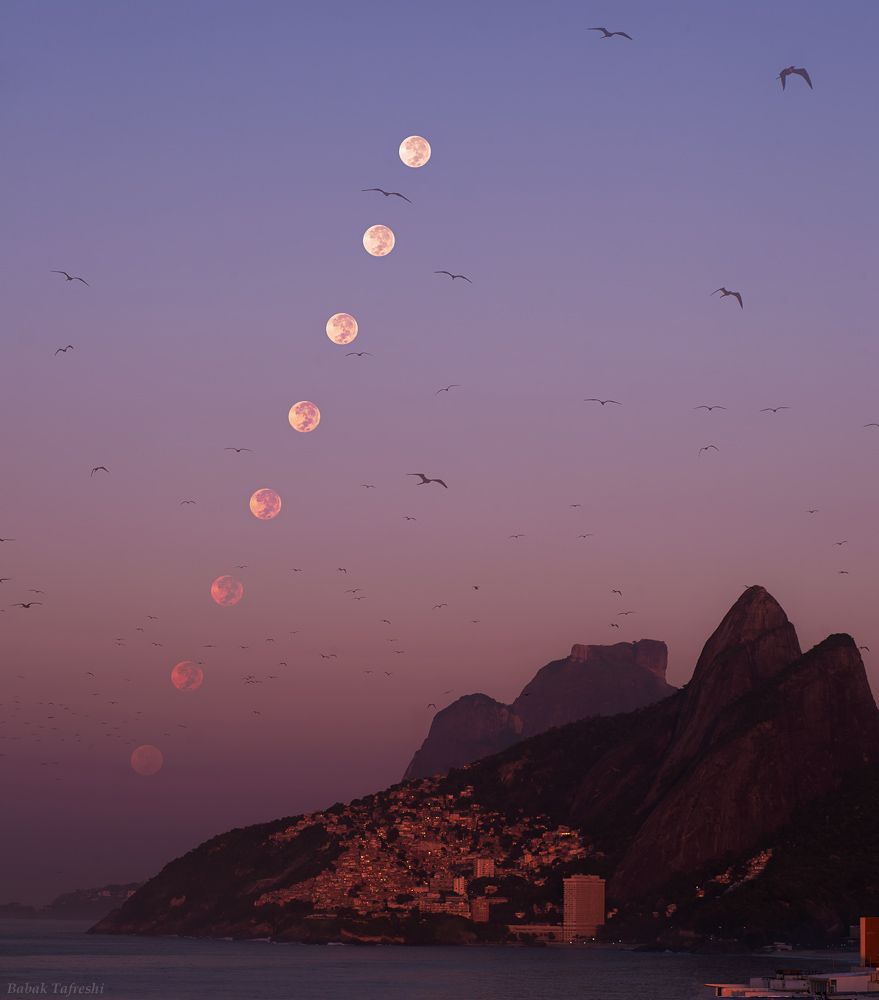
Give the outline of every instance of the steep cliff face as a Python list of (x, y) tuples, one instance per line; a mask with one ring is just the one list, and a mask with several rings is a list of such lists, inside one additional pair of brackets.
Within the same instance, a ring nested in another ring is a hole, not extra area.
[(405, 774), (405, 780), (441, 773), (493, 754), (505, 749), (522, 738), (523, 720), (511, 707), (502, 704), (483, 694), (473, 694), (462, 697), (435, 715), (428, 736), (413, 758)]
[(609, 646), (575, 644), (568, 658), (553, 661), (541, 668), (510, 707), (481, 694), (463, 696), (436, 715), (426, 739), (407, 768), (405, 779), (430, 776), (500, 752), (519, 740), (587, 717), (631, 711), (662, 699), (677, 690), (666, 682), (667, 646), (655, 640), (643, 640), (633, 643), (620, 643)]

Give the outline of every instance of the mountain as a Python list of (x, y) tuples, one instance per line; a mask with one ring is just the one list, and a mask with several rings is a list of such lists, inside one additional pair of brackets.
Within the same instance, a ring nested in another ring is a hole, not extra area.
[(8, 917), (89, 920), (97, 920), (122, 904), (139, 888), (142, 883), (113, 884), (97, 888), (78, 890), (60, 895), (47, 905), (40, 907), (28, 906), (13, 902), (0, 906), (0, 916)]
[(226, 833), (173, 862), (94, 928), (95, 932), (224, 935), (310, 941), (354, 940), (450, 943), (509, 939), (518, 923), (559, 922), (562, 878), (571, 873), (595, 873), (608, 879), (608, 935), (694, 948), (722, 937), (757, 944), (779, 939), (826, 944), (879, 902), (879, 854), (874, 802), (879, 786), (879, 716), (855, 642), (847, 635), (832, 635), (804, 655), (785, 612), (763, 588), (748, 588), (707, 641), (688, 685), (661, 701), (625, 714), (592, 717), (522, 740), (493, 756), (440, 776), (413, 780), (330, 810)]
[(435, 715), (427, 737), (406, 770), (404, 780), (441, 773), (501, 751), (521, 740), (551, 728), (597, 715), (610, 715), (631, 711), (664, 698), (677, 690), (666, 682), (667, 648), (664, 643), (654, 640), (642, 640), (632, 643), (619, 643), (607, 646), (575, 644), (568, 658), (553, 661), (542, 667), (511, 705), (505, 705), (482, 693), (463, 696)]

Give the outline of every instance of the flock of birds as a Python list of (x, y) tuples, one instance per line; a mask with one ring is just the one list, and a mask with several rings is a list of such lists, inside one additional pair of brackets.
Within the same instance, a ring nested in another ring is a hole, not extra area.
[[(75, 725), (71, 740), (78, 743), (87, 739), (83, 730), (86, 720), (102, 728), (105, 738), (127, 742), (130, 724), (140, 720), (143, 711), (139, 710), (111, 721), (94, 713), (76, 711), (70, 704), (51, 701), (38, 701), (37, 705), (46, 710), (43, 722), (25, 718), (23, 725), (31, 728), (31, 736), (38, 741), (59, 730), (59, 723), (66, 715)], [(273, 672), (260, 676), (250, 671), (239, 678), (244, 686), (252, 686), (277, 681), (282, 675), (276, 671), (288, 667), (290, 660), (281, 658)], [(799, 77), (813, 90), (811, 77), (805, 68), (791, 65), (782, 69), (777, 77), (784, 91), (790, 77)], [(406, 472), (406, 476), (418, 479), (417, 486), (435, 485), (446, 490), (450, 488), (445, 479), (422, 472)], [(620, 39), (635, 41), (628, 32), (593, 26), (587, 30), (601, 33), (601, 40)], [(412, 200), (401, 192), (376, 186), (360, 190), (364, 193), (375, 193), (412, 204)], [(709, 294), (735, 300), (743, 311), (743, 292), (721, 286)], [(437, 269), (434, 274), (448, 278), (452, 284), (461, 281), (473, 285), (472, 279), (467, 275), (447, 269)], [(50, 272), (59, 275), (69, 284), (76, 283), (92, 287), (84, 277), (58, 268)], [(28, 598), (12, 603), (7, 607), (28, 611), (43, 606), (42, 600)], [(602, 407), (621, 407), (623, 403), (613, 398), (588, 397), (583, 401)], [(135, 633), (155, 632), (158, 616), (148, 614), (144, 622), (135, 627)], [(362, 670), (365, 677), (382, 675), (389, 679), (395, 676), (394, 671), (371, 666)], [(726, 410), (727, 406), (716, 403), (701, 403), (692, 409), (709, 413)], [(354, 601), (368, 600), (363, 587), (351, 587), (343, 592)], [(760, 412), (776, 415), (792, 408), (787, 404), (763, 407)], [(89, 472), (90, 479), (100, 474), (111, 475), (107, 464), (97, 464)], [(449, 384), (435, 389), (436, 397), (464, 387), (460, 384)], [(226, 446), (223, 450), (240, 455), (254, 451), (249, 446)], [(698, 456), (720, 450), (716, 444), (708, 443), (699, 449)], [(318, 654), (323, 661), (338, 660), (339, 653), (327, 651)], [(54, 350), (55, 357), (76, 350), (69, 343)], [(370, 351), (348, 351), (346, 357), (374, 357)], [(130, 637), (116, 635), (112, 640), (117, 647), (125, 647)], [(636, 609), (624, 609), (615, 614), (615, 618), (625, 618), (637, 614)], [(23, 704), (18, 698), (11, 702), (13, 714), (22, 712)], [(438, 612), (449, 607), (448, 601), (439, 601), (430, 610)], [(198, 500), (187, 497), (178, 501), (181, 506), (195, 506)], [(263, 645), (277, 648), (275, 636), (264, 637)], [(609, 594), (623, 600), (623, 590), (619, 587), (612, 587)], [(107, 708), (118, 708), (119, 698), (105, 699)], [(509, 534), (508, 539), (515, 542), (526, 537), (524, 532)], [(594, 537), (594, 532), (582, 532), (575, 537), (581, 541)], [(385, 641), (393, 646), (401, 640), (395, 636), (387, 636)], [(58, 766), (58, 760), (42, 760), (41, 766)], [(30, 588), (27, 595), (45, 596), (42, 590)], [(611, 621), (607, 628), (618, 631), (621, 627), (619, 621)], [(87, 670), (83, 674), (92, 680), (98, 680), (95, 671)], [(239, 651), (251, 650), (251, 643), (238, 643)], [(0, 586), (14, 582), (12, 577), (0, 577)], [(16, 538), (0, 536), (0, 543), (14, 543)], [(152, 647), (163, 648), (165, 644), (150, 637)], [(361, 487), (368, 490), (377, 488), (375, 483), (360, 483)], [(410, 514), (402, 514), (406, 522), (414, 522), (418, 519)], [(203, 649), (216, 649), (216, 642), (203, 643)], [(335, 572), (348, 576), (348, 568), (339, 566)], [(91, 698), (102, 698), (104, 693), (98, 690), (91, 692)], [(832, 543), (839, 548), (845, 546), (848, 540), (842, 539)], [(392, 626), (392, 619), (382, 617), (380, 624)], [(405, 655), (405, 649), (393, 648), (393, 655)], [(807, 508), (808, 515), (817, 515), (820, 508)], [(862, 426), (879, 429), (879, 422), (871, 422)], [(300, 634), (302, 629), (289, 631), (290, 639)], [(471, 591), (480, 591), (481, 584), (470, 584)], [(290, 573), (302, 573), (303, 567), (292, 567)], [(437, 704), (432, 701), (425, 707), (437, 711)], [(581, 508), (581, 503), (570, 503), (570, 509)], [(262, 715), (261, 710), (252, 708), (252, 715)], [(131, 676), (122, 676), (125, 683), (132, 683)], [(480, 624), (480, 618), (471, 618), (471, 624)], [(178, 728), (187, 729), (186, 723), (177, 723)], [(443, 695), (452, 694), (452, 688), (442, 691)], [(239, 564), (236, 569), (247, 569), (246, 564)], [(161, 732), (166, 737), (172, 734), (166, 729)], [(848, 570), (840, 569), (839, 573), (847, 576)], [(861, 645), (860, 650), (869, 651), (869, 647)], [(2, 735), (3, 739), (21, 738)]]

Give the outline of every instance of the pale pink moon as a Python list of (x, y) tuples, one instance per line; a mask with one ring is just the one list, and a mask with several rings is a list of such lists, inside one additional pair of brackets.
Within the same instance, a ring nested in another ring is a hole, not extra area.
[(321, 418), (320, 409), (311, 401), (300, 401), (291, 406), (288, 416), (289, 424), (296, 430), (303, 433), (313, 431), (319, 424)]
[(340, 312), (330, 317), (326, 324), (326, 332), (329, 339), (334, 343), (340, 345), (346, 345), (352, 342), (357, 336), (359, 327), (355, 318), (348, 313)]
[(211, 596), (218, 605), (228, 607), (236, 604), (242, 599), (244, 592), (243, 584), (232, 576), (224, 575), (215, 579), (211, 586)]
[(203, 684), (204, 672), (197, 664), (191, 661), (181, 661), (173, 667), (170, 675), (171, 681), (175, 688), (181, 691), (195, 691)]
[(153, 745), (140, 745), (131, 754), (130, 761), (132, 769), (138, 774), (144, 776), (150, 776), (159, 772), (162, 768), (164, 759), (161, 751)]
[(282, 504), (280, 495), (274, 490), (267, 488), (262, 488), (254, 492), (249, 501), (250, 510), (254, 517), (261, 520), (271, 520), (279, 514)]
[(424, 137), (413, 135), (402, 140), (399, 149), (399, 155), (402, 162), (409, 167), (416, 168), (424, 166), (431, 157), (431, 148), (429, 143)]
[(389, 227), (382, 225), (373, 225), (366, 230), (363, 236), (363, 246), (370, 255), (380, 257), (386, 256), (393, 250), (395, 243), (395, 235)]

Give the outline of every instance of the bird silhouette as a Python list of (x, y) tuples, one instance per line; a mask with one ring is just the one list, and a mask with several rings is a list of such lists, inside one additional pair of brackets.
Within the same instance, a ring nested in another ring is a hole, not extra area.
[(436, 709), (437, 707), (435, 703), (428, 703), (426, 707), (427, 709), (431, 708)]
[(790, 406), (780, 406), (776, 407), (770, 407), (762, 408), (759, 412), (771, 412), (776, 413), (781, 410), (785, 410), (791, 408)]
[(603, 400), (596, 398), (588, 398), (583, 401), (592, 401), (597, 402), (603, 407), (608, 404), (623, 405), (616, 400), (608, 399)]
[(82, 278), (78, 276), (74, 276), (65, 271), (61, 270), (52, 270), (51, 273), (56, 273), (60, 274), (64, 276), (68, 282), (75, 281), (79, 281), (88, 286), (90, 284)]
[(862, 650), (869, 652), (870, 652), (870, 647), (866, 645), (861, 645), (857, 647), (859, 648), (857, 649)]
[(0, 543), (14, 541), (17, 539), (6, 537), (0, 537)]
[(781, 81), (782, 90), (786, 89), (786, 81), (789, 76), (793, 74), (801, 76), (812, 90), (813, 86), (809, 74), (805, 68), (798, 68), (792, 65), (781, 70), (777, 78)]
[(424, 473), (410, 473), (406, 475), (421, 477), (421, 481), (418, 485), (424, 485), (432, 483), (437, 483), (446, 488), (448, 488), (446, 483), (441, 479), (435, 478), (434, 479), (428, 478)]
[(632, 41), (632, 36), (622, 31), (610, 31), (604, 27), (591, 27), (586, 30), (599, 31), (603, 33), (602, 40), (605, 39), (620, 36)]
[(361, 591), (363, 589), (361, 588), (351, 588), (353, 589), (348, 589), (344, 592), (346, 593), (350, 593), (355, 594)]
[(443, 608), (449, 606), (445, 603), (441, 603), (433, 606), (433, 609), (438, 609)]
[(398, 197), (410, 203), (412, 203), (410, 199), (398, 192), (394, 191), (387, 191), (377, 187), (366, 189), (361, 189), (362, 192), (377, 192), (383, 194), (385, 197), (394, 196)]
[(457, 384), (452, 384), (448, 386), (437, 390), (434, 394), (438, 394), (442, 392), (449, 392), (453, 388), (458, 387), (462, 387)]
[(708, 450), (712, 450), (719, 451), (719, 449), (716, 445), (710, 444), (699, 449), (699, 453), (701, 456), (701, 453)]
[(195, 500), (191, 499), (186, 499), (181, 501), (180, 500), (180, 505), (192, 505), (197, 503)]
[(370, 488), (376, 488), (374, 484), (361, 484), (360, 483), (361, 487), (369, 489)]
[(865, 428), (870, 427), (875, 427), (879, 428), (879, 423), (873, 422), (863, 425)]
[(619, 629), (620, 625), (617, 623), (610, 623), (609, 627), (612, 628)]
[(9, 606), (12, 607), (21, 607), (25, 609), (28, 609), (35, 605), (42, 605), (42, 602), (37, 602), (19, 602)]
[(725, 410), (728, 409), (724, 406), (718, 405), (717, 404), (711, 405), (704, 404), (699, 406), (694, 407), (695, 410), (703, 409), (711, 412), (716, 409), (721, 409)]
[(617, 594), (621, 597), (623, 596), (622, 591), (618, 589), (612, 589), (611, 593)]
[(820, 509), (807, 509), (807, 513), (811, 515), (820, 512)]
[(727, 290), (725, 287), (720, 287), (710, 294), (714, 295), (720, 292), (721, 294), (721, 298), (731, 296), (737, 299), (741, 308), (743, 308), (742, 296), (740, 292)]
[(373, 357), (374, 355), (367, 351), (361, 351), (359, 352), (347, 352), (345, 356), (356, 356), (360, 357), (367, 356)]
[(403, 518), (408, 521), (416, 521), (417, 519), (413, 516), (406, 515), (402, 515)]
[(59, 353), (65, 353), (70, 350), (74, 349), (74, 345), (70, 344), (65, 347), (60, 347), (53, 353), (56, 355)]
[(468, 283), (472, 283), (470, 278), (462, 274), (455, 274), (446, 270), (438, 270), (433, 272), (436, 274), (442, 274), (447, 275), (453, 280), (460, 278), (468, 282)]
[(252, 452), (252, 449), (245, 447), (226, 447), (222, 450), (230, 450), (240, 454), (242, 452)]
[(512, 534), (508, 536), (511, 539), (518, 539), (526, 536), (523, 534)]
[(106, 471), (109, 475), (109, 469), (102, 465), (92, 468), (90, 473), (90, 477), (93, 477), (96, 472), (101, 471)]
[(584, 533), (577, 536), (578, 539), (583, 539), (591, 537), (594, 537), (594, 533)]
[(618, 616), (627, 616), (635, 613), (637, 612), (631, 611), (624, 611), (619, 613), (618, 612)]
[(847, 544), (847, 540), (840, 540), (842, 541), (837, 541), (833, 542), (834, 546), (841, 546), (845, 544)]

